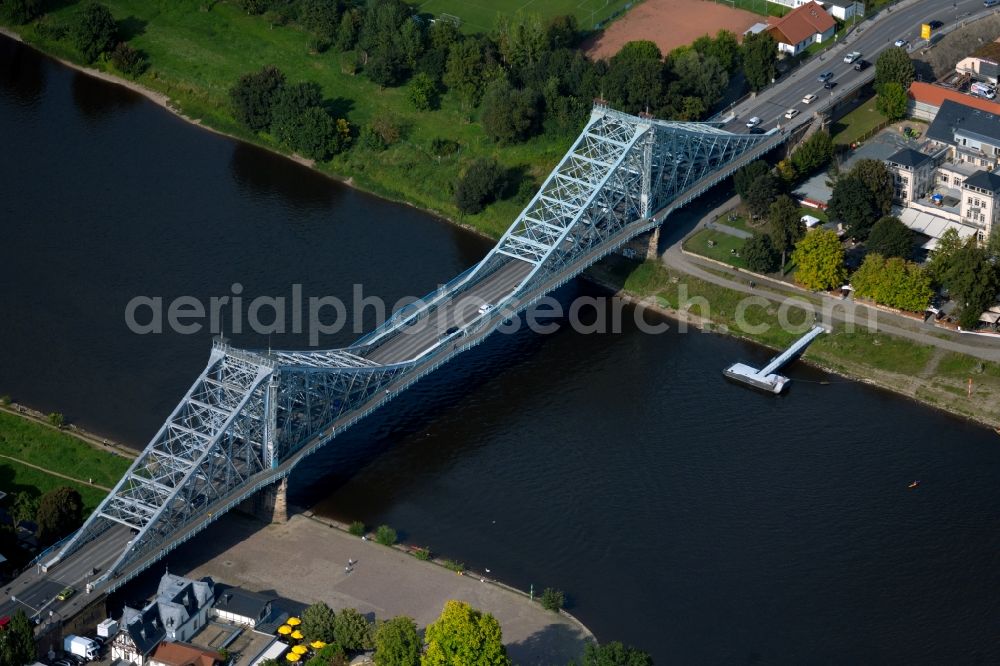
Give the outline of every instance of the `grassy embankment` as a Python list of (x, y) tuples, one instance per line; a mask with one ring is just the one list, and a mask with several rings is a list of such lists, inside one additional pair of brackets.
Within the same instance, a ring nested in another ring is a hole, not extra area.
[(514, 15), (518, 10), (542, 14), (546, 16), (574, 15), (582, 28), (590, 29), (608, 20), (624, 10), (626, 5), (633, 4), (638, 0), (546, 0), (542, 2), (533, 3), (522, 0), (492, 0), (487, 3), (471, 3), (466, 0), (426, 0), (418, 5), (419, 13), (436, 15), (449, 14), (460, 19), (462, 30), (467, 33), (486, 32), (492, 30), (497, 14)]
[[(837, 325), (832, 334), (819, 337), (809, 348), (804, 357), (807, 361), (846, 376), (868, 382), (941, 408), (995, 426), (1000, 425), (1000, 365), (937, 349), (932, 346), (879, 333), (869, 333), (860, 322), (854, 331), (848, 332), (843, 325)], [(746, 312), (745, 321), (752, 326), (766, 324), (767, 330), (757, 333), (745, 331), (737, 323), (735, 312), (744, 295), (686, 275), (673, 273), (658, 262), (646, 262), (637, 266), (627, 266), (624, 262), (601, 272), (600, 277), (669, 310), (683, 310), (681, 301), (702, 297), (710, 303), (710, 311), (704, 312), (696, 305), (688, 309), (688, 313), (710, 320), (712, 330), (736, 335), (776, 349), (786, 347), (801, 334), (784, 331), (779, 324), (777, 307), (751, 307)], [(787, 315), (792, 324), (810, 324), (812, 316), (794, 308)], [(798, 300), (818, 305), (816, 297), (804, 293)], [(973, 384), (972, 395), (968, 395), (969, 378)], [(760, 291), (767, 291), (767, 285), (760, 285)]]
[[(356, 147), (315, 168), (336, 178), (350, 178), (355, 185), (384, 197), (404, 201), (464, 223), (492, 237), (499, 237), (516, 217), (527, 200), (571, 144), (573, 137), (540, 136), (518, 145), (499, 147), (485, 135), (480, 125), (469, 122), (469, 114), (451, 94), (442, 96), (440, 110), (417, 112), (406, 98), (406, 87), (382, 89), (362, 75), (353, 75), (354, 53), (309, 53), (310, 36), (295, 25), (272, 26), (262, 17), (248, 16), (233, 4), (224, 2), (205, 3), (191, 0), (102, 0), (111, 10), (128, 41), (147, 55), (150, 67), (135, 83), (168, 96), (175, 109), (209, 127), (286, 154), (272, 137), (253, 135), (236, 122), (229, 108), (228, 91), (240, 75), (270, 64), (280, 68), (292, 83), (307, 80), (318, 82), (334, 115), (347, 118), (355, 128), (369, 122), (378, 112), (387, 113), (402, 127), (402, 140), (379, 154)], [(505, 166), (528, 175), (534, 186), (522, 188), (520, 196), (493, 204), (480, 214), (462, 217), (453, 202), (453, 184), (463, 168), (477, 157), (494, 156)], [(53, 40), (35, 25), (11, 26), (26, 41), (55, 56), (80, 64), (83, 58), (66, 40)], [(70, 25), (81, 5), (68, 4), (49, 12), (44, 21), (52, 25)], [(454, 155), (438, 158), (430, 153), (431, 140), (441, 138), (457, 141), (462, 148)], [(114, 73), (110, 64), (99, 62), (91, 66)]]
[(0, 489), (9, 494), (27, 492), (39, 495), (60, 486), (70, 486), (79, 491), (84, 501), (86, 513), (92, 511), (107, 493), (103, 490), (84, 483), (91, 478), (94, 484), (112, 488), (132, 462), (127, 459), (98, 449), (66, 433), (25, 418), (0, 411), (0, 455), (8, 456), (85, 482), (74, 482), (4, 458), (0, 458)]

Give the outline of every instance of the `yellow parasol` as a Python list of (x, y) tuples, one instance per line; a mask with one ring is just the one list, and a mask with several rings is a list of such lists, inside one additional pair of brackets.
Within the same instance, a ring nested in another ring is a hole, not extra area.
[(308, 648), (303, 645), (296, 645), (292, 647), (292, 651), (299, 655), (303, 655), (308, 652)]
[(302, 658), (299, 654), (295, 652), (288, 652), (285, 656), (286, 660), (290, 662), (297, 662)]
[(290, 617), (286, 622), (286, 624), (293, 627), (301, 624), (301, 620), (299, 618), (295, 617)]
[(317, 650), (321, 649), (327, 645), (325, 642), (318, 640), (314, 641), (309, 645), (314, 649), (318, 649)]
[(287, 635), (291, 633), (292, 633), (292, 628), (286, 625), (282, 625), (277, 630), (279, 634), (283, 635)]
[(291, 633), (291, 637), (296, 640), (300, 640), (304, 638), (304, 636), (300, 630), (296, 629)]

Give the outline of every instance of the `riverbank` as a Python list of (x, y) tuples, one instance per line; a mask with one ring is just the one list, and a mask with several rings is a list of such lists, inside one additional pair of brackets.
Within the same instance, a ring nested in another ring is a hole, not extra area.
[(130, 459), (110, 445), (71, 434), (40, 419), (38, 415), (18, 405), (13, 409), (5, 405), (0, 411), (0, 487), (9, 494), (25, 492), (37, 497), (59, 486), (70, 486), (80, 492), (87, 513), (94, 509), (122, 476), (130, 464)]
[[(218, 581), (256, 591), (267, 591), (308, 604), (323, 601), (336, 610), (350, 607), (383, 620), (400, 615), (411, 616), (422, 629), (437, 618), (446, 601), (455, 598), (494, 615), (500, 623), (508, 653), (514, 664), (563, 664), (579, 658), (587, 641), (595, 640), (591, 632), (572, 617), (547, 611), (518, 591), (476, 575), (461, 575), (433, 562), (420, 560), (398, 548), (391, 548), (350, 535), (331, 522), (306, 513), (293, 515), (288, 522), (261, 527), (259, 521), (236, 514), (224, 518), (213, 526), (212, 542), (218, 544), (206, 560), (205, 547), (195, 542), (178, 550), (171, 558), (171, 570), (193, 578), (209, 576)], [(349, 560), (354, 562), (349, 571), (344, 567)]]
[[(842, 321), (832, 320), (832, 332), (816, 340), (803, 355), (803, 361), (830, 373), (896, 393), (926, 405), (992, 428), (1000, 427), (1000, 364), (902, 337), (911, 331), (885, 331), (897, 328), (880, 321), (876, 333), (867, 330), (867, 321), (861, 321), (852, 329)], [(739, 302), (751, 294), (715, 284), (656, 262), (647, 262), (633, 269), (618, 260), (588, 270), (588, 277), (625, 300), (697, 329), (736, 337), (776, 350), (783, 350), (802, 332), (794, 325), (804, 323), (807, 313), (822, 311), (818, 299), (802, 296), (793, 298), (769, 289), (767, 285), (755, 287), (751, 293), (769, 305), (747, 308), (742, 322), (736, 315)], [(792, 322), (793, 330), (781, 325), (781, 316)], [(697, 305), (700, 298), (711, 304), (707, 310)], [(719, 373), (725, 364), (739, 359), (720, 360)]]

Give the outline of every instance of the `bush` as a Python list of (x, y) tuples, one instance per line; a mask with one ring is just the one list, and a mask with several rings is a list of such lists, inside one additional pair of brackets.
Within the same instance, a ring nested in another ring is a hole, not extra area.
[(61, 428), (65, 423), (65, 418), (61, 413), (53, 412), (48, 415), (47, 418), (48, 422), (52, 425)]
[(397, 542), (397, 534), (395, 530), (387, 525), (381, 525), (376, 529), (375, 536), (376, 541), (381, 544), (387, 546), (391, 546)]
[(474, 214), (482, 211), (486, 205), (496, 200), (504, 189), (505, 185), (505, 179), (503, 169), (496, 160), (482, 158), (475, 161), (457, 183), (455, 195), (456, 204), (461, 213)]
[(106, 7), (94, 2), (87, 2), (78, 16), (72, 29), (73, 43), (88, 62), (93, 62), (104, 52), (109, 50), (115, 42), (117, 31), (117, 25), (111, 11)]
[(433, 78), (428, 74), (424, 72), (418, 72), (411, 80), (407, 88), (407, 97), (415, 109), (422, 111), (434, 109), (438, 107), (438, 88)]
[(460, 573), (464, 571), (464, 563), (459, 562), (449, 559), (444, 559), (441, 564), (446, 568), (455, 572)]
[(27, 23), (41, 15), (43, 9), (41, 0), (4, 0), (0, 2), (0, 15), (2, 15), (15, 24), (23, 24)]
[(255, 132), (268, 128), (272, 122), (272, 109), (280, 91), (285, 83), (285, 75), (275, 66), (265, 66), (260, 71), (243, 75), (229, 91), (230, 98), (236, 119), (249, 129)]
[(565, 601), (564, 594), (562, 591), (551, 588), (545, 588), (539, 599), (542, 607), (549, 611), (558, 612), (563, 606)]
[(353, 535), (359, 537), (363, 536), (366, 531), (366, 527), (364, 523), (360, 521), (353, 521), (348, 528), (348, 532)]
[(1, 396), (0, 397), (0, 406), (9, 406), (11, 403), (11, 397), (8, 395), (3, 395)]
[(761, 233), (755, 233), (743, 243), (740, 253), (750, 270), (761, 273), (767, 273), (774, 272), (778, 268), (780, 256), (769, 236)]
[(141, 52), (124, 42), (120, 42), (111, 53), (111, 60), (115, 67), (122, 73), (132, 78), (138, 77), (145, 71), (147, 64), (145, 57)]
[(412, 550), (411, 552), (413, 556), (420, 560), (426, 561), (430, 559), (430, 550), (427, 548), (421, 548), (419, 547)]
[(446, 156), (454, 154), (459, 150), (460, 146), (457, 142), (449, 139), (439, 138), (434, 138), (430, 144), (430, 150), (433, 155), (440, 158)]

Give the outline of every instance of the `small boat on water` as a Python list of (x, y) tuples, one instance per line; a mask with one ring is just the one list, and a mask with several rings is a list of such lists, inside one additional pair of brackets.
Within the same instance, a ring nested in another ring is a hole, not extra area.
[(918, 487), (920, 482), (918, 481), (920, 480), (913, 480), (908, 486), (909, 489), (913, 489)]

